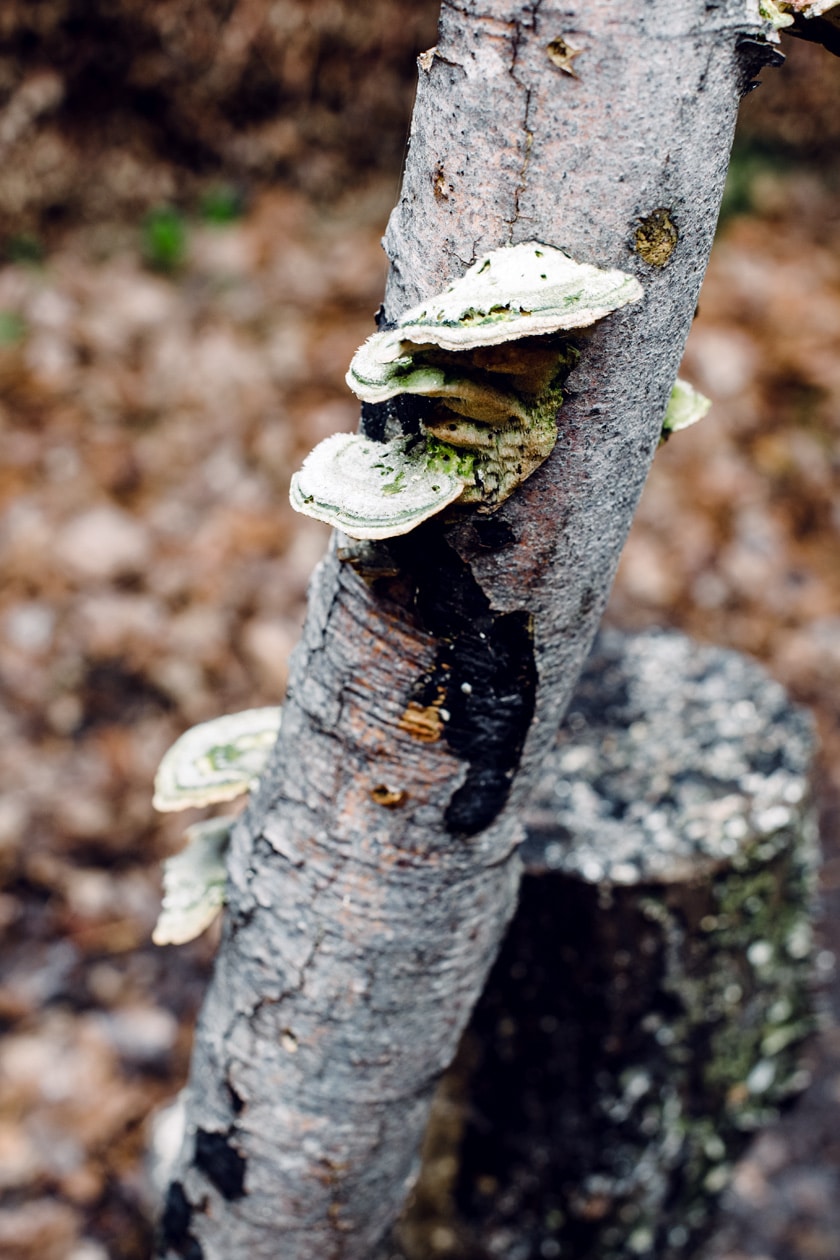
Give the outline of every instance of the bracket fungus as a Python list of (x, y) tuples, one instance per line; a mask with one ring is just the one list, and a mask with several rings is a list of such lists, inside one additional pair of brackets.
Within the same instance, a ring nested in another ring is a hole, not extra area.
[(335, 434), (314, 448), (292, 481), (289, 501), (298, 512), (321, 519), (354, 539), (378, 540), (405, 534), (461, 496), (472, 474), (471, 462), (449, 448), (438, 450), (438, 443), (400, 438), (382, 444), (357, 434)]
[[(210, 720), (187, 730), (170, 748), (163, 757), (155, 779), (154, 807), (163, 813), (227, 802), (254, 789), (277, 738), (282, 712), (277, 706), (252, 709)], [(186, 848), (163, 863), (164, 894), (161, 913), (151, 938), (157, 945), (185, 943), (202, 933), (214, 919), (225, 901), (226, 857), (233, 821), (230, 817), (199, 822), (186, 830)]]
[(164, 893), (161, 911), (152, 935), (153, 942), (158, 945), (185, 943), (201, 934), (215, 919), (225, 902), (226, 858), (232, 823), (227, 819), (212, 819), (194, 825), (186, 830), (186, 848), (163, 862), (163, 879)]
[(666, 441), (670, 435), (694, 424), (707, 414), (711, 406), (711, 400), (697, 390), (687, 382), (678, 377), (672, 389), (662, 426), (661, 441)]
[(189, 729), (174, 743), (164, 756), (156, 773), (153, 806), (161, 812), (171, 812), (229, 801), (250, 790), (258, 778), (277, 736), (281, 718), (279, 706), (245, 710), (210, 720)]
[[(377, 343), (383, 363), (400, 356), (399, 346), (414, 347), (434, 346), (455, 351), (490, 346), (525, 337), (561, 332), (588, 326), (643, 295), (637, 279), (619, 270), (605, 270), (576, 261), (557, 248), (533, 242), (495, 249), (480, 259), (442, 293), (406, 311), (395, 329), (373, 335), (366, 344)], [(352, 362), (347, 381), (354, 390)]]
[(430, 400), (419, 435), (378, 442), (361, 435), (333, 435), (315, 449), (292, 479), (290, 498), (294, 509), (327, 522), (352, 538), (376, 540), (402, 535), (454, 502), (474, 503), (487, 512), (498, 506), (548, 457), (557, 439), (556, 415), (562, 401), (561, 384), (579, 355), (564, 335), (585, 328), (642, 296), (642, 287), (632, 275), (577, 262), (555, 247), (532, 242), (497, 249), (482, 257), (445, 291), (406, 311), (395, 328), (373, 334), (354, 354), (346, 380), (360, 400), (379, 405), (405, 393)]

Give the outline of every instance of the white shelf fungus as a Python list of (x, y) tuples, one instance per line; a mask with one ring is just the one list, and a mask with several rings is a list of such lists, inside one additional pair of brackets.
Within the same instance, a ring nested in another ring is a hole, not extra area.
[(202, 821), (186, 830), (187, 845), (183, 850), (163, 863), (163, 877), (164, 893), (161, 912), (152, 935), (153, 942), (158, 945), (182, 944), (200, 935), (214, 920), (225, 902), (226, 856), (232, 823), (230, 819)]
[(358, 397), (367, 402), (383, 402), (402, 393), (441, 399), (451, 411), (490, 424), (502, 424), (515, 417), (525, 420), (527, 415), (524, 403), (515, 393), (487, 380), (484, 374), (469, 375), (466, 365), (456, 369), (416, 361), (411, 357), (402, 356), (391, 362), (379, 361), (372, 337), (356, 353), (346, 379)]
[(470, 461), (445, 448), (439, 452), (422, 441), (412, 446), (410, 439), (400, 438), (387, 443), (375, 442), (360, 435), (336, 434), (324, 440), (308, 455), (300, 471), (291, 479), (290, 502), (298, 512), (321, 519), (354, 539), (382, 539), (404, 534), (460, 497), (471, 476)]
[(411, 353), (411, 347), (436, 346), (444, 350), (459, 351), (502, 344), (512, 340), (585, 328), (642, 296), (642, 287), (634, 277), (619, 270), (602, 270), (590, 264), (576, 262), (561, 250), (534, 242), (496, 249), (481, 258), (442, 293), (406, 311), (393, 331), (374, 334), (353, 358), (347, 380), (355, 393), (354, 364), (361, 351), (367, 364), (374, 355), (383, 365)]
[(678, 377), (672, 389), (662, 427), (663, 438), (692, 425), (704, 417), (711, 407), (711, 401), (687, 382)]
[(279, 706), (248, 710), (207, 721), (190, 729), (175, 742), (162, 759), (155, 780), (154, 807), (164, 813), (229, 801), (250, 790), (258, 778), (277, 737), (282, 714)]

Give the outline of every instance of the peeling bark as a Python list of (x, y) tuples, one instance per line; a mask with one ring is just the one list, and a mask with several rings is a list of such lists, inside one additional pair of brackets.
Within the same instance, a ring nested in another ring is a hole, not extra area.
[[(578, 338), (581, 360), (565, 385), (557, 445), (546, 463), (492, 516), (466, 510), (455, 525), (433, 521), (387, 547), (376, 543), (366, 580), (333, 548), (313, 579), (308, 620), (293, 662), (282, 732), (269, 770), (233, 840), (227, 926), (196, 1038), (188, 1100), (188, 1135), (164, 1215), (162, 1254), (211, 1260), (365, 1258), (396, 1214), (411, 1182), (435, 1081), (451, 1059), (514, 907), (520, 871), (521, 810), (590, 645), (653, 453), (711, 244), (745, 68), (738, 42), (750, 33), (743, 0), (576, 1), (444, 3), (437, 50), (423, 58), (404, 186), (385, 238), (391, 267), (383, 314), (386, 322), (462, 273), (477, 256), (505, 243), (534, 239), (561, 247), (579, 260), (636, 273), (646, 297)], [(663, 210), (676, 237), (666, 257), (648, 261), (634, 248), (639, 224)], [(413, 423), (410, 407), (365, 408), (363, 426), (373, 437)], [(548, 52), (560, 39), (577, 51), (573, 77)]]

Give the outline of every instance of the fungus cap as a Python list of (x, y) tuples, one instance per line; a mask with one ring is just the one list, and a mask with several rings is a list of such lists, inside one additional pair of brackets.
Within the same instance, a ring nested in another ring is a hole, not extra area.
[(403, 535), (459, 498), (471, 478), (471, 460), (439, 445), (400, 437), (389, 442), (377, 442), (357, 434), (335, 434), (321, 442), (306, 458), (300, 470), (293, 476), (290, 489), (291, 507), (335, 527), (352, 538), (375, 540)]
[(225, 901), (226, 859), (232, 824), (231, 819), (214, 819), (192, 825), (186, 832), (187, 846), (163, 863), (163, 877), (164, 893), (161, 912), (152, 935), (153, 942), (158, 945), (182, 944), (200, 935), (216, 917)]
[[(418, 347), (431, 346), (457, 351), (501, 344), (511, 340), (578, 329), (594, 323), (644, 295), (640, 283), (628, 273), (577, 262), (561, 250), (535, 241), (497, 249), (483, 256), (445, 290), (405, 312), (394, 329), (372, 335), (357, 354), (363, 356), (357, 373), (362, 380), (374, 359), (383, 364), (405, 359), (407, 364)], [(351, 376), (357, 375), (351, 363)]]
[(281, 720), (280, 707), (264, 707), (222, 716), (190, 728), (170, 748), (162, 759), (155, 778), (154, 807), (163, 813), (229, 801), (251, 790), (262, 771), (276, 740)]
[(711, 400), (705, 396), (684, 380), (677, 378), (671, 392), (662, 427), (664, 433), (673, 433), (686, 428), (703, 418), (708, 412), (711, 406)]

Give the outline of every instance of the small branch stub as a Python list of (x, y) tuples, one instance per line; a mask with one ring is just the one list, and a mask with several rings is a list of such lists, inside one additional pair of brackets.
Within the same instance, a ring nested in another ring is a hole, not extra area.
[(650, 266), (661, 268), (667, 264), (679, 240), (679, 231), (671, 216), (670, 211), (665, 208), (658, 208), (642, 219), (635, 232), (634, 241), (635, 252)]
[(557, 37), (548, 44), (546, 50), (550, 61), (562, 71), (572, 77), (577, 78), (577, 72), (572, 63), (584, 50), (572, 47), (563, 37)]

